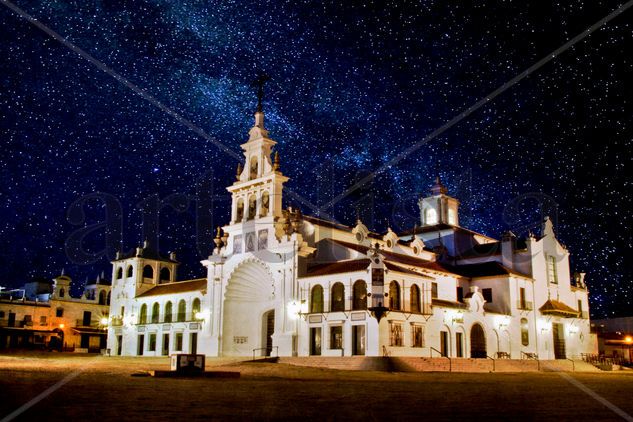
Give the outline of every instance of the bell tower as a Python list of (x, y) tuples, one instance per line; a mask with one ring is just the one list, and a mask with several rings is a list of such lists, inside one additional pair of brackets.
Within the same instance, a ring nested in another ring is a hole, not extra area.
[(255, 120), (254, 125), (249, 132), (249, 140), (241, 146), (244, 156), (244, 164), (238, 164), (235, 182), (226, 189), (232, 194), (231, 223), (223, 228), (226, 234), (234, 241), (222, 241), (224, 247), (233, 244), (233, 253), (243, 252), (241, 232), (246, 232), (244, 240), (246, 251), (252, 251), (258, 247), (253, 245), (251, 238), (255, 239), (254, 233), (257, 225), (257, 239), (260, 246), (264, 246), (263, 235), (267, 239), (268, 234), (261, 233), (272, 226), (276, 218), (282, 217), (282, 197), (283, 185), (288, 179), (279, 169), (279, 153), (274, 153), (274, 160), (271, 156), (276, 142), (270, 138), (264, 124), (264, 114), (262, 107), (263, 86), (268, 78), (264, 75), (255, 81), (258, 87), (258, 106), (254, 116)]
[(436, 178), (435, 184), (431, 187), (430, 196), (425, 197), (420, 199), (418, 203), (420, 211), (421, 221), (423, 227), (432, 226), (439, 224), (446, 224), (455, 226), (459, 226), (459, 214), (458, 216), (459, 201), (456, 199), (447, 195), (448, 190), (441, 182), (439, 177)]

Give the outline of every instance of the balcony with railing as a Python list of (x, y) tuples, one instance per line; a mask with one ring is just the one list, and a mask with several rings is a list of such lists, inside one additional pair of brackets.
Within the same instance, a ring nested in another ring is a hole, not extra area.
[(110, 325), (116, 327), (122, 326), (123, 324), (123, 317), (121, 316), (112, 316), (110, 321)]
[(523, 301), (519, 300), (518, 302), (517, 300), (517, 309), (522, 310), (529, 311), (533, 310), (533, 305), (531, 301)]
[(96, 320), (85, 321), (82, 319), (77, 319), (76, 322), (75, 327), (80, 327), (101, 328), (101, 326), (100, 321)]

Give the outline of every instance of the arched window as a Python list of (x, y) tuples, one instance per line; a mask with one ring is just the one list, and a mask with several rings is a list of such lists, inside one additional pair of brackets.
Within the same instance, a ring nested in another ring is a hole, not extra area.
[(110, 305), (111, 297), (111, 291), (108, 291), (106, 300), (106, 304), (109, 305)]
[(191, 320), (194, 320), (199, 319), (196, 315), (200, 313), (201, 309), (201, 303), (199, 298), (195, 298), (193, 301), (192, 305), (192, 309), (191, 314), (192, 315)]
[(256, 156), (252, 156), (250, 160), (249, 175), (249, 179), (251, 180), (257, 178), (258, 174), (258, 160)]
[(184, 299), (179, 301), (178, 306), (178, 310), (177, 321), (180, 322), (184, 322), (186, 319), (186, 304)]
[(410, 291), (410, 312), (414, 313), (418, 313), (421, 311), (420, 294), (420, 290), (418, 286), (414, 284), (414, 285), (411, 286)]
[(145, 304), (143, 304), (140, 309), (139, 318), (139, 324), (146, 324), (147, 322), (147, 305)]
[(270, 200), (268, 191), (264, 191), (261, 197), (260, 212), (259, 216), (263, 217), (268, 215), (270, 203)]
[(255, 195), (251, 195), (248, 200), (248, 211), (247, 220), (252, 220), (256, 215), (256, 206), (257, 204)]
[(105, 290), (101, 290), (99, 293), (98, 300), (98, 304), (101, 305), (105, 305), (106, 303), (106, 294)]
[(235, 221), (240, 223), (243, 219), (244, 215), (244, 200), (239, 198), (237, 203), (236, 210), (236, 216)]
[(171, 271), (166, 267), (165, 267), (161, 269), (160, 274), (160, 281), (163, 282), (169, 282), (171, 278)]
[(433, 225), (437, 224), (437, 214), (436, 210), (432, 208), (428, 208), (425, 213), (425, 223), (428, 225)]
[(397, 281), (391, 281), (389, 288), (389, 309), (394, 310), (401, 310), (400, 303), (400, 287)]
[(330, 308), (331, 312), (344, 311), (345, 309), (345, 299), (344, 284), (338, 282), (333, 285), (331, 292), (331, 301)]
[(116, 279), (122, 279), (123, 277), (123, 268), (121, 267), (119, 267), (116, 274)]
[(448, 211), (448, 223), (452, 225), (456, 225), (456, 217), (455, 210), (451, 208), (449, 208)]
[(312, 289), (311, 293), (310, 310), (311, 313), (322, 313), (324, 309), (323, 302), (323, 287), (320, 285), (315, 285)]
[(152, 309), (151, 322), (154, 323), (158, 323), (159, 321), (159, 305), (156, 301), (153, 305)]
[(367, 309), (367, 286), (365, 280), (357, 280), (353, 286), (353, 297), (352, 310), (363, 310)]
[(59, 297), (62, 298), (65, 296), (65, 290), (64, 288), (60, 288), (59, 293)]
[(128, 278), (133, 276), (133, 267), (132, 265), (128, 265), (126, 273), (126, 275)]
[(522, 345), (524, 346), (528, 346), (529, 344), (528, 320), (526, 318), (522, 318), (520, 321), (521, 333), (521, 337)]
[(165, 304), (164, 317), (164, 322), (169, 323), (173, 322), (172, 321), (172, 303), (173, 302), (169, 301)]
[(145, 265), (145, 266), (143, 269), (143, 277), (146, 278), (153, 278), (154, 274), (154, 272), (153, 268), (149, 265)]

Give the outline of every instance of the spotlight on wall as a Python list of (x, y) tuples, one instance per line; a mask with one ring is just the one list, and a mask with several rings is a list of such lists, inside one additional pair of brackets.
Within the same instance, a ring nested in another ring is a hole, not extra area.
[(106, 326), (107, 326), (109, 321), (108, 317), (102, 317), (100, 320), (101, 325)]

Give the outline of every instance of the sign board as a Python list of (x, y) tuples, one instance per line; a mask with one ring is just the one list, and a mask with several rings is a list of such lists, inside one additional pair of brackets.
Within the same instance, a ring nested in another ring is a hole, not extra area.
[(185, 373), (198, 372), (204, 372), (205, 368), (205, 355), (195, 354), (175, 354), (171, 356), (171, 370), (173, 371)]

